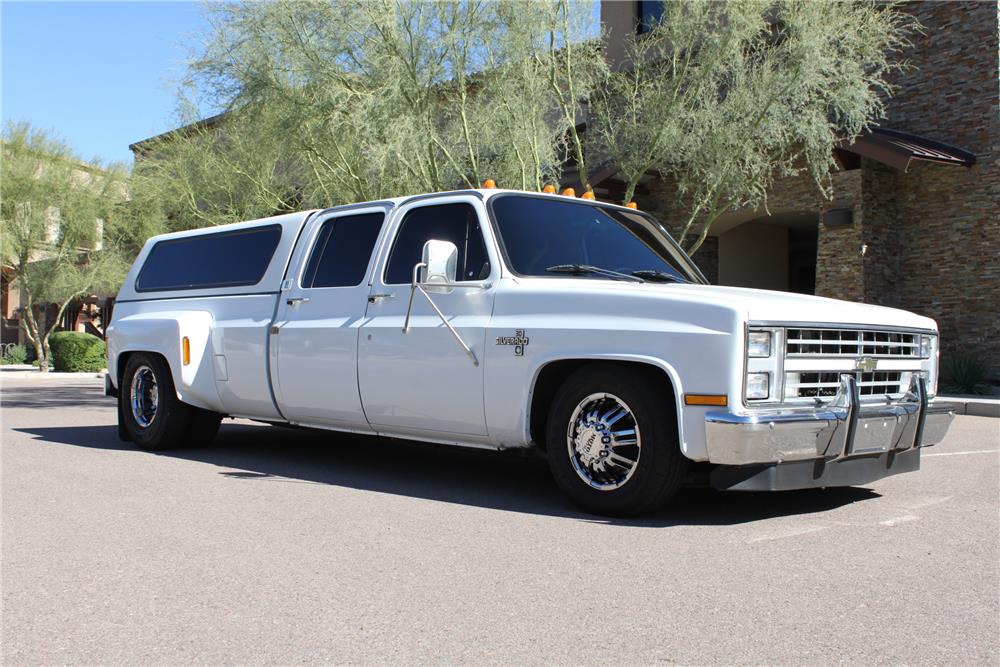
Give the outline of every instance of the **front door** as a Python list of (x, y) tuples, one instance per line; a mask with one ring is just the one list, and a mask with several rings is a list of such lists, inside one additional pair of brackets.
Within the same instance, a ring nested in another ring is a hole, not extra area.
[[(359, 343), (358, 380), (366, 416), (375, 430), (401, 435), (438, 436), (445, 440), (452, 434), (474, 438), (487, 436), (483, 396), (485, 335), (492, 310), (494, 295), (492, 276), (500, 274), (481, 199), (470, 195), (456, 195), (408, 205), (395, 216), (397, 227), (394, 241), (386, 247), (380, 270), (375, 276)], [(425, 297), (419, 293), (414, 295), (409, 330), (403, 331), (409, 301), (414, 265), (420, 262), (424, 243), (433, 239), (453, 242), (459, 250), (456, 281), (469, 285), (443, 293), (431, 293), (430, 297), (479, 360), (477, 366), (461, 347)]]
[(283, 415), (291, 421), (367, 430), (357, 385), (357, 355), (358, 335), (370, 290), (367, 278), (374, 249), (385, 219), (385, 209), (378, 206), (335, 213), (310, 225), (291, 264), (300, 268), (298, 274), (290, 277), (290, 287), (282, 292), (272, 340), (272, 375), (276, 397)]

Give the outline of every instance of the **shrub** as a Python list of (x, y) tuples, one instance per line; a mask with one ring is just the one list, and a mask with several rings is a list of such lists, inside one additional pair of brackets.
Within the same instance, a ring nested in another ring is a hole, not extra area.
[(7, 365), (21, 365), (26, 363), (27, 357), (27, 349), (22, 344), (14, 344), (6, 347), (0, 362)]
[(55, 332), (49, 338), (53, 366), (56, 371), (71, 372), (94, 372), (102, 370), (105, 366), (105, 343), (99, 338), (91, 334), (79, 332)]
[(965, 394), (985, 394), (989, 392), (986, 383), (989, 372), (987, 367), (976, 355), (968, 353), (951, 353), (943, 356), (941, 364), (941, 379), (942, 389), (947, 392)]

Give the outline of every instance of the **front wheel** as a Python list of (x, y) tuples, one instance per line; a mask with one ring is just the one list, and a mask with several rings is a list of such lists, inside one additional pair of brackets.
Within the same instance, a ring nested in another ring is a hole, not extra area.
[(679, 450), (674, 406), (669, 395), (649, 372), (628, 367), (599, 365), (582, 368), (571, 375), (557, 392), (550, 411), (547, 426), (546, 450), (551, 471), (558, 485), (576, 504), (593, 513), (614, 516), (633, 516), (662, 506), (678, 489), (687, 471), (687, 460)]

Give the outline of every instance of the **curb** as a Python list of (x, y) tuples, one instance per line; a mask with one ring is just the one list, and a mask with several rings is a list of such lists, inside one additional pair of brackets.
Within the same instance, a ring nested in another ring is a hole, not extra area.
[(953, 408), (956, 414), (985, 417), (1000, 418), (1000, 399), (992, 398), (979, 398), (938, 396), (935, 400), (935, 404), (945, 404)]
[(0, 382), (11, 380), (29, 380), (46, 381), (69, 380), (80, 380), (103, 379), (105, 374), (104, 371), (98, 373), (86, 372), (59, 372), (51, 371), (47, 373), (42, 373), (36, 369), (32, 370), (6, 370), (0, 373)]

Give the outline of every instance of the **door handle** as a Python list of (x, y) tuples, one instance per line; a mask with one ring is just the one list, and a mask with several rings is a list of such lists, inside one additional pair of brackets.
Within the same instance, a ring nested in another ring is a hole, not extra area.
[(388, 293), (382, 293), (378, 294), (370, 294), (368, 297), (368, 303), (375, 303), (377, 300), (382, 299), (393, 298), (396, 294)]
[(310, 301), (310, 297), (291, 297), (286, 300), (286, 304), (289, 306), (293, 306), (302, 303), (306, 303)]

